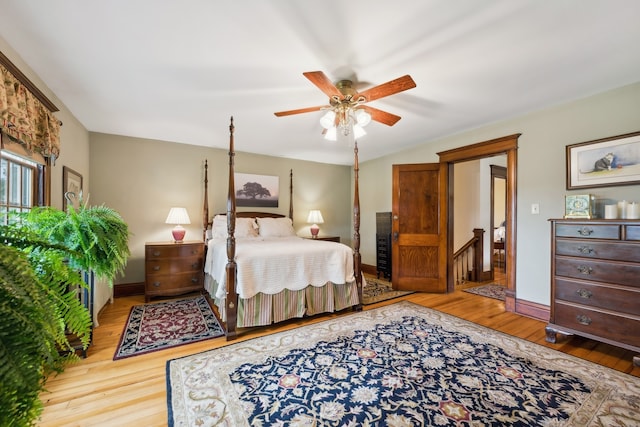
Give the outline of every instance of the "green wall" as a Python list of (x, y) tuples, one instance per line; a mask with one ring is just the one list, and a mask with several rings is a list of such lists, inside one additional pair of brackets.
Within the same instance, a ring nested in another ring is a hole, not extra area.
[[(171, 240), (171, 226), (164, 222), (171, 206), (187, 207), (191, 222), (187, 229), (186, 240), (202, 239), (204, 184), (204, 162), (208, 161), (208, 198), (210, 215), (225, 211), (228, 188), (228, 150), (98, 133), (90, 133), (91, 204), (104, 204), (118, 211), (128, 223), (131, 231), (130, 247), (132, 255), (123, 277), (116, 278), (116, 284), (144, 282), (144, 243)], [(321, 227), (321, 234), (340, 236), (343, 242), (350, 244), (350, 167), (333, 165), (251, 154), (238, 151), (235, 157), (235, 172), (279, 176), (279, 206), (268, 210), (289, 215), (290, 170), (293, 170), (293, 194), (294, 226), (300, 236), (309, 234), (306, 218), (310, 209), (321, 209), (325, 222)], [(235, 147), (241, 147), (241, 142), (236, 136)], [(237, 210), (265, 210), (254, 208), (240, 208)], [(229, 132), (222, 128), (221, 133)]]

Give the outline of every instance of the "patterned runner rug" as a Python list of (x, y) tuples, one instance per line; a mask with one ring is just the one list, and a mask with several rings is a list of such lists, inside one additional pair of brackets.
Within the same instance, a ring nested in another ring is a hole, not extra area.
[(489, 284), (476, 287), (469, 288), (463, 289), (463, 291), (483, 296), (501, 300), (505, 302), (505, 286), (498, 285), (494, 284)]
[(405, 295), (415, 293), (412, 291), (395, 291), (388, 283), (380, 281), (376, 279), (368, 278), (364, 278), (363, 287), (363, 304), (367, 305), (399, 297)]
[(204, 295), (200, 297), (180, 300), (174, 300), (136, 306), (132, 307), (119, 344), (114, 356), (114, 360), (134, 356), (220, 336), (225, 334)]
[(537, 426), (640, 425), (640, 378), (621, 373), (406, 301), (401, 302), (242, 342), (166, 362), (169, 426), (217, 425), (234, 426), (414, 426), (419, 425), (442, 426)]

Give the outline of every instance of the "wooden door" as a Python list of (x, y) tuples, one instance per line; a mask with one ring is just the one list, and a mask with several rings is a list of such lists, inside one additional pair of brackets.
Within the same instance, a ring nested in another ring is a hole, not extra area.
[(447, 243), (446, 164), (415, 164), (393, 165), (392, 222), (392, 283), (394, 289), (441, 293), (447, 291)]

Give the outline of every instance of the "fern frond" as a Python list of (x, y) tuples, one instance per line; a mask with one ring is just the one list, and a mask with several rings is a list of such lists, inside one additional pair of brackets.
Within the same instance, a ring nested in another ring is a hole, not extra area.
[(34, 273), (25, 254), (14, 248), (2, 245), (0, 249), (0, 385), (0, 425), (11, 425), (17, 420), (21, 420), (38, 413), (41, 409), (39, 394), (43, 388), (48, 373), (61, 367), (61, 357), (54, 345), (60, 324), (55, 313), (56, 309), (47, 296), (45, 287)]

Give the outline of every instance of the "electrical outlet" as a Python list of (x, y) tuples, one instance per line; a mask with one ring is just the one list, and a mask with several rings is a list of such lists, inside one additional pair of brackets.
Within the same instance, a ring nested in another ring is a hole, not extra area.
[(531, 205), (531, 214), (532, 214), (536, 215), (540, 213), (540, 208), (538, 203), (535, 203)]

